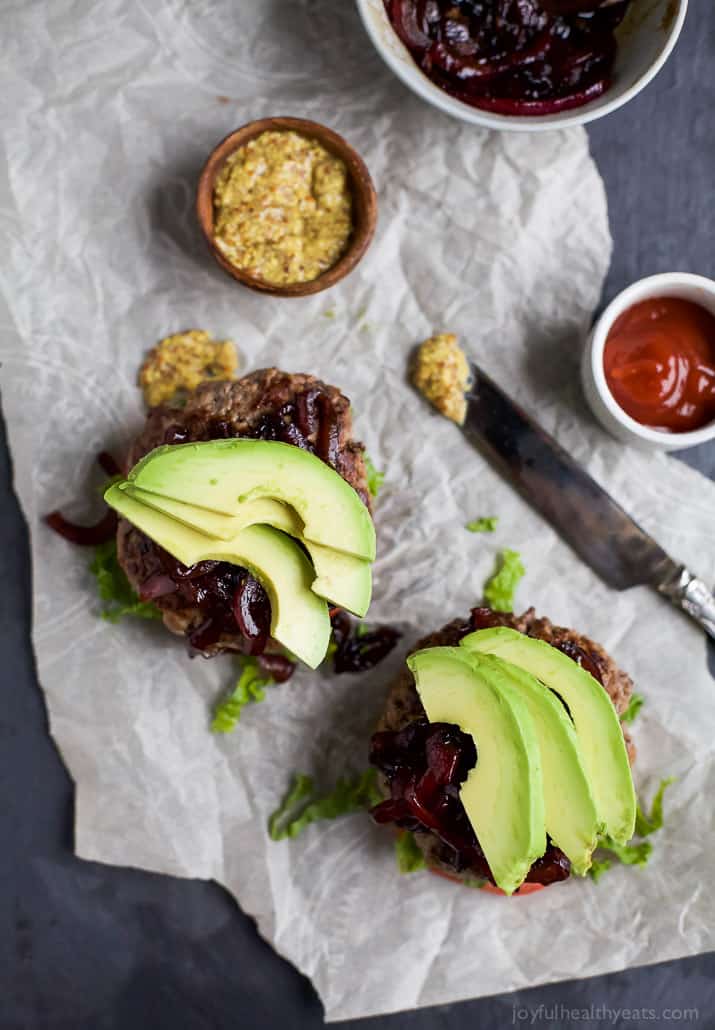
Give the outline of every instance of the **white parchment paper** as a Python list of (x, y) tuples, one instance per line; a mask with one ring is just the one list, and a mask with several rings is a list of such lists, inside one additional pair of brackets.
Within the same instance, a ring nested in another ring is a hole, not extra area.
[[(274, 947), (313, 979), (330, 1020), (445, 1002), (700, 952), (712, 948), (715, 907), (710, 881), (713, 817), (715, 713), (702, 633), (645, 589), (619, 595), (609, 591), (471, 450), (454, 426), (432, 415), (405, 383), (406, 358), (414, 343), (437, 328), (457, 330), (474, 356), (565, 445), (666, 547), (706, 578), (715, 579), (712, 532), (715, 486), (673, 459), (635, 454), (606, 438), (585, 410), (577, 385), (578, 347), (598, 298), (611, 251), (605, 197), (582, 130), (531, 136), (491, 134), (451, 121), (407, 93), (374, 56), (349, 2), (203, 0), (83, 3), (56, 0), (52, 5), (12, 3), (4, 7), (3, 224), (5, 240), (0, 282), (8, 314), (1, 327), (2, 389), (18, 494), (31, 528), (34, 575), (34, 642), (53, 735), (77, 785), (76, 851), (82, 857), (190, 877), (213, 877), (231, 891)], [(224, 740), (207, 731), (211, 706), (232, 675), (231, 659), (189, 661), (181, 644), (154, 625), (101, 622), (85, 554), (52, 536), (39, 519), (51, 507), (89, 518), (94, 453), (104, 446), (118, 451), (140, 427), (141, 405), (134, 377), (143, 351), (163, 335), (192, 326), (237, 340), (247, 370), (275, 362), (288, 370), (313, 372), (345, 388), (354, 403), (358, 430), (387, 479), (376, 511), (380, 546), (372, 619), (397, 622), (406, 630), (401, 649), (371, 676), (334, 678), (303, 673), (246, 712), (236, 733)], [(397, 875), (390, 836), (359, 815), (312, 828), (294, 842), (271, 843), (264, 826), (295, 769), (312, 772), (327, 787), (341, 772), (365, 767), (367, 738), (409, 643), (474, 604), (501, 546), (521, 549), (528, 571), (518, 600), (598, 638), (631, 673), (647, 701), (637, 725), (637, 787), (648, 797), (663, 774), (679, 776), (667, 799), (668, 818), (647, 871), (616, 868), (598, 885), (581, 881), (512, 901), (453, 886), (427, 874)], [(301, 301), (278, 301), (244, 292), (214, 267), (199, 238), (192, 209), (196, 173), (216, 140), (251, 118), (280, 112), (326, 121), (349, 138), (365, 156), (380, 193), (378, 237), (358, 270), (330, 294)], [(494, 536), (471, 536), (461, 527), (472, 517), (494, 514), (501, 520)]]

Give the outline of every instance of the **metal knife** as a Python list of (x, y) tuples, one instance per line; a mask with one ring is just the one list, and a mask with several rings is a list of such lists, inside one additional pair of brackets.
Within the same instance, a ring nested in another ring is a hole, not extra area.
[(466, 394), (467, 412), (463, 428), (466, 435), (484, 449), (530, 504), (543, 515), (586, 563), (612, 588), (622, 590), (639, 585), (651, 585), (697, 622), (715, 640), (715, 596), (705, 584), (665, 552), (568, 454), (565, 450), (504, 393), (479, 367), (470, 361), (471, 384)]

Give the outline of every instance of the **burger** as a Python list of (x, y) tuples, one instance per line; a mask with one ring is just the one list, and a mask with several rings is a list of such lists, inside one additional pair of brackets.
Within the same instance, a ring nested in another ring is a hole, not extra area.
[(546, 886), (589, 871), (593, 851), (606, 834), (623, 844), (634, 834), (635, 798), (630, 770), (636, 752), (618, 717), (628, 708), (633, 682), (599, 644), (574, 630), (556, 626), (530, 609), (518, 616), (477, 606), (466, 620), (455, 620), (420, 641), (390, 689), (384, 713), (371, 740), (370, 762), (378, 771), (378, 784), (384, 799), (370, 811), (375, 822), (411, 833), (430, 870), (473, 885), (487, 885), (510, 894), (534, 884)]
[[(301, 539), (302, 521), (293, 547), (310, 557), (321, 546), (321, 559), (340, 561), (340, 575), (354, 572), (364, 586), (360, 602), (351, 609), (361, 616), (369, 602), (369, 562), (374, 556), (374, 535), (363, 445), (353, 437), (350, 403), (340, 390), (308, 374), (291, 374), (269, 367), (230, 381), (205, 381), (190, 393), (181, 408), (163, 404), (150, 409), (143, 430), (131, 446), (127, 459), (128, 479), (106, 493), (107, 502), (118, 511), (117, 548), (118, 562), (140, 598), (155, 603), (168, 630), (186, 638), (192, 651), (209, 657), (225, 651), (260, 655), (279, 651), (271, 635), (272, 609), (270, 585), (255, 570), (236, 561), (209, 559), (187, 563), (184, 552), (167, 542), (175, 538), (152, 530), (148, 514), (177, 518), (183, 542), (187, 532), (215, 532), (225, 544), (228, 535), (219, 522), (236, 514), (210, 510), (214, 502), (199, 496), (191, 517), (186, 495), (179, 488), (160, 487), (168, 496), (160, 505), (158, 495), (141, 489), (141, 499), (152, 507), (129, 509), (127, 495), (138, 497), (133, 470), (141, 467), (146, 480), (147, 463), (181, 456), (196, 463), (220, 449), (230, 478), (229, 451), (244, 448), (246, 440), (266, 442), (266, 475), (286, 461), (285, 451), (300, 452), (311, 475), (317, 465), (330, 470), (330, 490), (338, 479), (349, 486), (347, 502), (361, 524), (366, 546), (362, 554), (343, 552), (339, 525), (325, 529), (338, 551)], [(282, 534), (274, 532), (275, 545), (283, 547)], [(289, 506), (279, 501), (279, 507), (285, 515)], [(329, 609), (325, 599), (323, 626)], [(342, 589), (334, 583), (336, 595)]]

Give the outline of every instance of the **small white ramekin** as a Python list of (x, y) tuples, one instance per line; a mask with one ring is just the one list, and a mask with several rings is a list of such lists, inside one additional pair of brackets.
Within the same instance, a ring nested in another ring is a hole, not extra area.
[(417, 95), (448, 114), (468, 122), (492, 129), (533, 132), (584, 124), (614, 111), (638, 94), (654, 77), (666, 61), (679, 37), (686, 15), (688, 0), (633, 0), (633, 6), (617, 33), (619, 44), (611, 86), (601, 97), (581, 107), (550, 115), (538, 116), (506, 116), (479, 109), (449, 95), (430, 80), (416, 64), (392, 27), (385, 10), (384, 0), (356, 0), (357, 7), (367, 32), (381, 57), (396, 75)]
[(715, 439), (715, 421), (695, 430), (684, 432), (665, 432), (642, 425), (625, 413), (616, 401), (607, 384), (604, 367), (604, 348), (608, 334), (614, 322), (623, 312), (637, 303), (653, 297), (676, 297), (696, 302), (715, 315), (715, 281), (701, 276), (685, 273), (664, 273), (645, 278), (634, 283), (615, 297), (596, 322), (585, 344), (581, 365), (581, 378), (586, 398), (595, 416), (606, 430), (620, 440), (641, 449), (673, 451), (688, 448)]

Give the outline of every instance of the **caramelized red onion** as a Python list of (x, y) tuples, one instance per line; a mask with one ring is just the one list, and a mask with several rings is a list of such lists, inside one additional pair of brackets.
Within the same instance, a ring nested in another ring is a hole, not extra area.
[(319, 415), (315, 452), (320, 458), (332, 467), (336, 469), (339, 443), (337, 416), (328, 396), (321, 392), (317, 398), (317, 403)]
[(580, 666), (603, 686), (603, 680), (602, 671), (598, 662), (596, 655), (583, 649), (572, 641), (566, 640), (555, 644), (554, 646), (565, 654)]
[(410, 49), (426, 49), (430, 44), (430, 38), (425, 29), (424, 4), (417, 4), (412, 0), (388, 0), (386, 7), (393, 25), (402, 42)]
[[(580, 107), (603, 95), (610, 85), (610, 79), (603, 78), (595, 81), (587, 89), (575, 92), (567, 96), (542, 100), (531, 100), (491, 97), (483, 97), (477, 106), (494, 113), (510, 116), (538, 116), (554, 114), (563, 111)], [(473, 102), (464, 95), (460, 94), (455, 94), (460, 99)]]
[(250, 655), (263, 654), (270, 634), (271, 616), (271, 609), (268, 596), (260, 583), (246, 571), (240, 580), (233, 597), (233, 612), (239, 630), (244, 639), (246, 653)]
[(492, 79), (516, 68), (522, 68), (546, 58), (553, 39), (551, 33), (548, 29), (535, 36), (530, 44), (521, 50), (501, 54), (489, 59), (463, 55), (444, 42), (436, 42), (431, 45), (425, 57), (425, 65), (439, 70), (447, 75), (455, 78), (468, 87), (470, 83)]
[(567, 879), (570, 875), (570, 862), (564, 853), (553, 844), (549, 842), (545, 854), (534, 862), (526, 878), (526, 882), (540, 884), (544, 886)]
[[(44, 517), (45, 523), (59, 535), (71, 543), (81, 546), (98, 546), (111, 540), (116, 533), (118, 522), (116, 514), (113, 510), (108, 509), (98, 523), (89, 526), (75, 523), (67, 519), (58, 511), (53, 511)], [(97, 456), (97, 462), (107, 475), (111, 477), (120, 473), (119, 465), (109, 453), (102, 451)]]
[(331, 616), (334, 642), (336, 646), (333, 663), (335, 674), (363, 672), (375, 667), (393, 650), (402, 635), (398, 630), (387, 625), (378, 626), (365, 632), (361, 632), (348, 614), (340, 609), (333, 609)]
[(458, 796), (458, 788), (478, 759), (473, 739), (454, 725), (439, 723), (430, 724), (425, 717), (413, 722), (398, 732), (381, 732), (373, 735), (369, 759), (389, 780), (391, 797), (371, 809), (371, 815), (378, 824), (394, 822), (400, 828), (433, 832), (442, 843), (450, 865), (458, 869), (469, 867), (485, 876), (489, 875), (486, 861)]
[[(377, 732), (372, 737), (369, 760), (387, 778), (391, 797), (372, 808), (371, 815), (378, 824), (394, 823), (398, 828), (431, 833), (437, 838), (436, 858), (456, 871), (469, 870), (470, 874), (494, 882), (486, 859), (459, 797), (459, 788), (478, 761), (477, 749), (471, 736), (462, 732), (455, 724), (429, 723), (425, 717), (412, 722), (400, 731)], [(531, 868), (526, 881), (544, 885), (568, 878), (571, 866), (564, 854), (549, 841), (544, 855)]]
[(228, 638), (239, 636), (242, 642), (242, 652), (252, 655), (261, 655), (266, 646), (270, 635), (271, 613), (270, 602), (261, 584), (244, 569), (226, 562), (206, 561), (190, 567), (184, 566), (157, 545), (150, 544), (160, 565), (162, 582), (166, 579), (173, 583), (174, 589), (157, 596), (156, 600), (162, 610), (173, 611), (197, 609), (204, 617), (200, 624), (189, 630), (188, 636), (191, 649), (204, 655), (220, 642), (223, 649), (240, 649), (226, 645)]
[(505, 115), (545, 115), (584, 105), (603, 93), (610, 85), (616, 50), (615, 30), (625, 14), (631, 0), (385, 0), (386, 10), (396, 32), (417, 63), (438, 86), (468, 104)]
[(296, 424), (301, 432), (306, 438), (313, 435), (318, 427), (319, 417), (316, 400), (322, 391), (315, 388), (311, 388), (302, 392), (296, 397), (295, 414)]
[(74, 523), (68, 520), (58, 511), (54, 511), (44, 517), (45, 523), (59, 535), (68, 541), (74, 544), (87, 547), (100, 545), (112, 539), (116, 533), (118, 522), (116, 515), (113, 511), (107, 511), (99, 522), (90, 526)]
[(464, 635), (469, 632), (483, 629), (499, 627), (509, 625), (509, 618), (508, 614), (503, 614), (485, 606), (478, 606), (471, 610), (469, 623), (465, 626)]
[[(333, 467), (337, 468), (339, 448), (338, 419), (330, 396), (321, 389), (312, 387), (297, 395), (295, 401), (286, 403), (276, 412), (269, 412), (262, 415), (250, 433), (242, 435), (252, 438), (283, 442), (314, 453)], [(187, 423), (175, 423), (166, 430), (164, 442), (169, 444), (239, 437), (230, 422), (224, 419), (196, 416)]]
[(191, 631), (188, 635), (189, 644), (192, 652), (206, 655), (211, 647), (217, 644), (220, 640), (222, 635), (221, 622), (209, 616), (195, 629)]

